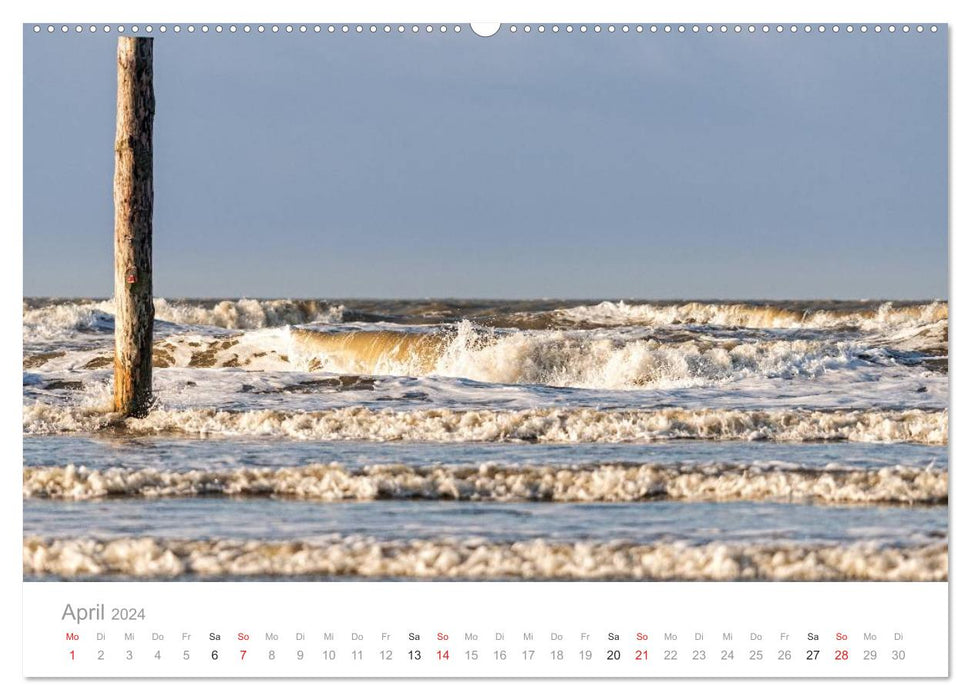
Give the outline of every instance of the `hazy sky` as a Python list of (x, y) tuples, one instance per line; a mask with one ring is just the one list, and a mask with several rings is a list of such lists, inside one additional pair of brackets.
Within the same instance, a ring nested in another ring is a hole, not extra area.
[[(508, 34), (481, 39), (467, 29), (457, 34), (163, 35), (155, 39), (155, 289), (158, 296), (729, 298), (922, 298), (947, 296), (946, 33), (761, 34)], [(112, 290), (112, 184), (115, 93), (115, 36), (33, 33), (24, 28), (24, 295), (110, 295)]]

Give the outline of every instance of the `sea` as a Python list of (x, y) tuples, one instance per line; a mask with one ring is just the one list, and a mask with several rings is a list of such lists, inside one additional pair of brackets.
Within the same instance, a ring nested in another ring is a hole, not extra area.
[(812, 580), (947, 580), (948, 570), (948, 304), (944, 300), (902, 301), (195, 299), (155, 299), (154, 406), (145, 418), (126, 418), (111, 413), (114, 320), (111, 300), (28, 298), (23, 301), (23, 567), (26, 580)]

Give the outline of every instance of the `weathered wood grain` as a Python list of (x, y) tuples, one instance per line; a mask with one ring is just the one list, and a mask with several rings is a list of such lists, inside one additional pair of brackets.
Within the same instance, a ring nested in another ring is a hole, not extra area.
[(117, 53), (117, 71), (118, 81), (114, 184), (114, 262), (115, 324), (114, 410), (128, 416), (144, 415), (149, 409), (152, 398), (152, 350), (154, 315), (152, 275), (153, 161), (153, 123), (155, 108), (153, 81), (153, 39), (140, 37), (119, 37)]

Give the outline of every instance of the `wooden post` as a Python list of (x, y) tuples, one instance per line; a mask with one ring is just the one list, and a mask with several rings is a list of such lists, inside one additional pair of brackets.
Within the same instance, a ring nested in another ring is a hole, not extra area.
[(114, 409), (125, 416), (143, 416), (150, 406), (152, 390), (152, 358), (154, 313), (152, 281), (153, 154), (152, 148), (155, 102), (153, 86), (153, 39), (141, 37), (119, 37), (117, 51), (117, 114), (115, 148), (114, 197), (114, 274), (115, 320)]

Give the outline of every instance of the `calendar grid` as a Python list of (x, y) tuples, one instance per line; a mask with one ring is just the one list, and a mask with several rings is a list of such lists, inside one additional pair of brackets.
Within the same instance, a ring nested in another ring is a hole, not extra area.
[[(159, 583), (25, 583), (25, 616), (33, 622), (25, 631), (25, 675), (36, 677), (705, 677), (940, 677), (948, 675), (946, 583), (823, 584), (499, 583), (179, 583), (179, 597)], [(812, 608), (792, 605), (795, 600), (812, 600)], [(591, 603), (580, 609), (571, 606), (580, 598)]]

